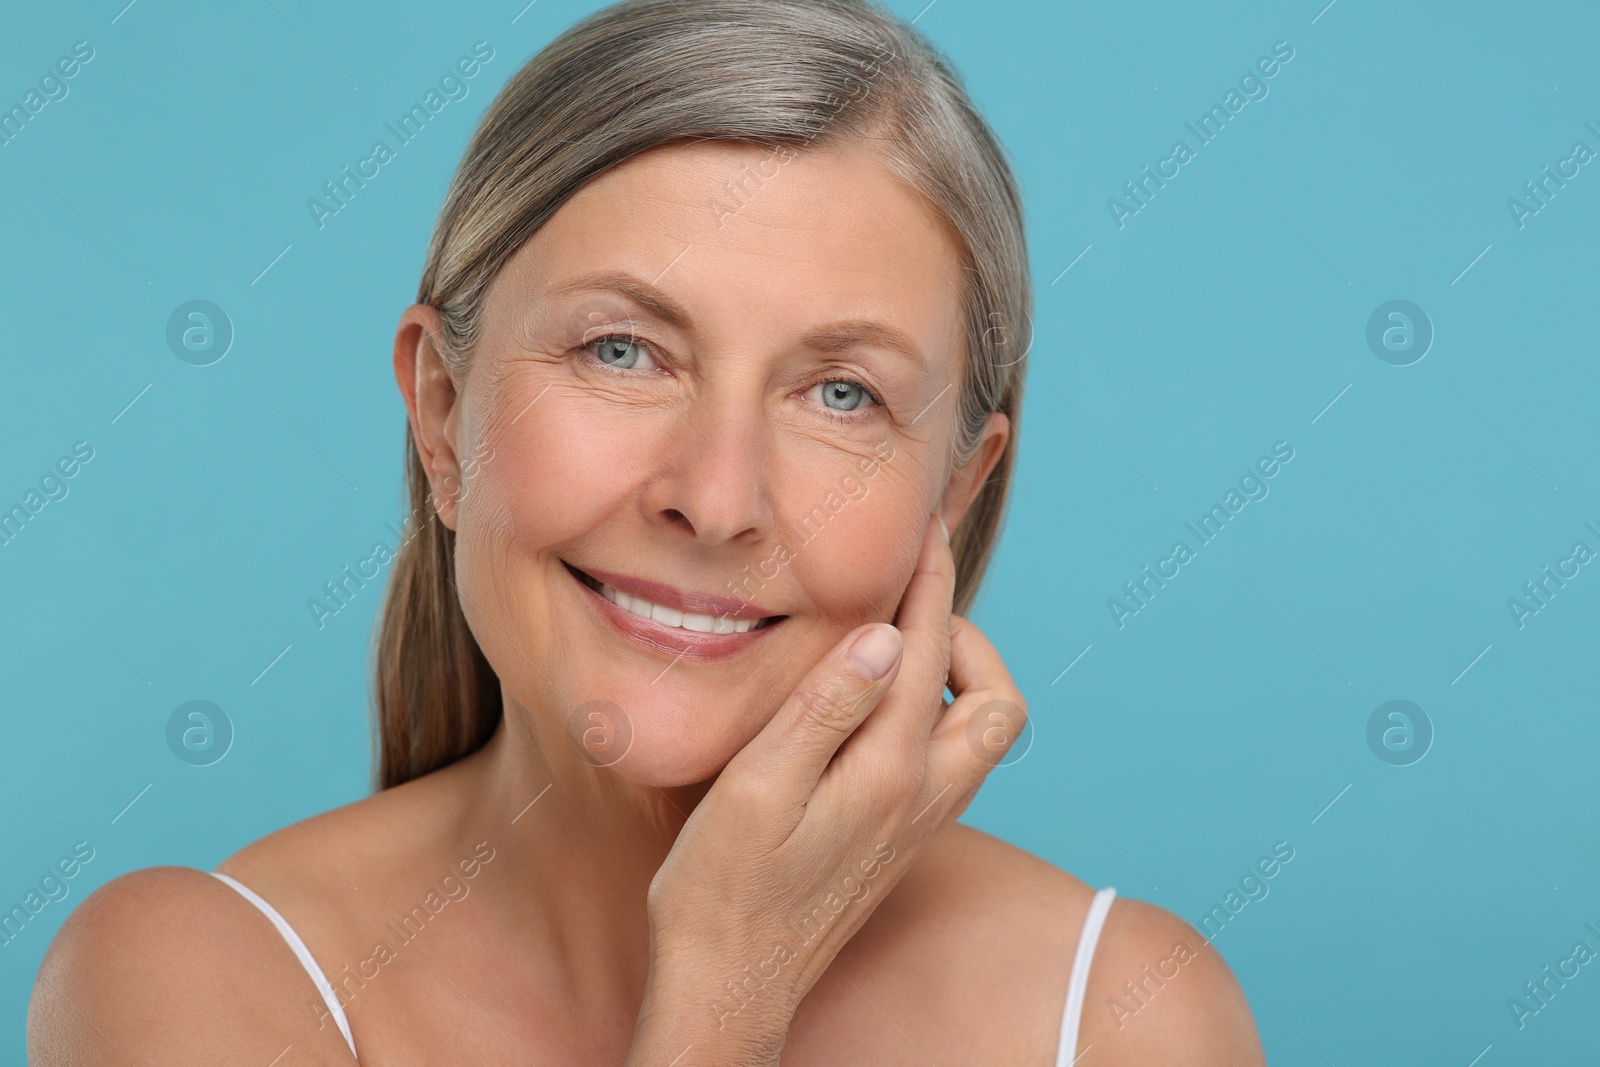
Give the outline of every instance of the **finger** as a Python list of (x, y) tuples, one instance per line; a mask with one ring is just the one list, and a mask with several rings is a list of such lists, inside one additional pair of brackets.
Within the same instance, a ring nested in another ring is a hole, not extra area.
[(942, 710), (940, 701), (949, 669), (949, 631), (956, 567), (938, 515), (929, 518), (918, 560), (894, 619), (906, 639), (907, 651), (901, 673), (905, 679), (897, 684), (896, 694), (906, 693), (904, 700), (891, 695), (888, 707), (863, 729), (872, 736), (883, 734), (887, 742), (894, 745), (923, 744)]
[(885, 754), (896, 754), (898, 758), (924, 759), (930, 732), (945, 710), (942, 698), (949, 662), (949, 623), (955, 576), (954, 563), (940, 516), (930, 515), (916, 566), (901, 600), (895, 619), (906, 639), (905, 661), (895, 688), (886, 698), (883, 707), (857, 733), (861, 747), (880, 747)]
[(785, 802), (806, 802), (835, 752), (873, 710), (897, 677), (905, 643), (897, 628), (882, 622), (859, 627), (845, 637), (807, 673), (767, 726), (733, 758), (725, 772), (754, 775), (767, 787), (765, 791)]
[(956, 699), (969, 692), (1009, 692), (1015, 694), (1020, 703), (1021, 698), (1014, 681), (999, 652), (978, 626), (963, 616), (951, 614), (950, 621), (951, 659), (948, 675), (949, 689)]
[(977, 626), (955, 614), (951, 618), (951, 654), (950, 687), (955, 699), (931, 735), (928, 756), (929, 769), (942, 781), (954, 781), (959, 789), (975, 789), (985, 775), (1002, 760), (1026, 724), (1027, 705), (999, 653)]

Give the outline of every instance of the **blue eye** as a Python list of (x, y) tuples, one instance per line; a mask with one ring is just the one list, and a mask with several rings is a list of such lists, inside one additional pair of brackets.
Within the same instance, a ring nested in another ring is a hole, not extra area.
[(859, 407), (865, 399), (873, 399), (859, 383), (840, 379), (822, 383), (823, 387), (822, 394), (825, 405), (840, 411), (852, 411)]
[(820, 389), (823, 406), (829, 417), (842, 422), (853, 422), (868, 417), (861, 409), (868, 400), (876, 407), (881, 403), (862, 383), (849, 379), (827, 379), (815, 386)]
[(619, 334), (601, 336), (586, 343), (584, 347), (606, 366), (619, 370), (636, 370), (641, 355), (647, 355), (647, 347), (631, 336)]

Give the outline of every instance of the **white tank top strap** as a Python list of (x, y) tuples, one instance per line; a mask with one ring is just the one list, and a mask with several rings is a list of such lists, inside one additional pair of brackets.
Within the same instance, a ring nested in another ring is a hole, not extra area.
[(1075, 953), (1062, 1021), (1056, 1067), (1072, 1067), (1077, 1057), (1078, 1038), (1091, 963), (1103, 925), (1116, 894), (1115, 887), (1105, 887), (1096, 893), (1088, 910)]
[(303, 941), (281, 914), (256, 893), (230, 876), (217, 872), (208, 872), (218, 879), (234, 888), (268, 918), (286, 942), (315, 984), (351, 1051), (355, 1056), (355, 1045), (344, 1009), (335, 992)]

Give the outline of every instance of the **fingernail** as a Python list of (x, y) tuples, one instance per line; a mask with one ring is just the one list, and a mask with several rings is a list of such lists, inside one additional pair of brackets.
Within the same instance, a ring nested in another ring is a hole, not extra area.
[(941, 515), (935, 514), (940, 527), (943, 532), (946, 543), (950, 544), (950, 534), (947, 526)]
[(859, 637), (850, 648), (848, 658), (855, 670), (868, 680), (878, 681), (888, 672), (900, 655), (904, 639), (896, 628), (889, 624), (877, 624)]

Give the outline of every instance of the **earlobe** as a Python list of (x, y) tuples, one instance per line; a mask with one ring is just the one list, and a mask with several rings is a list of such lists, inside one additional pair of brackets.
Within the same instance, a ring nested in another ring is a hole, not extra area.
[(449, 490), (459, 484), (459, 466), (453, 438), (456, 421), (457, 395), (454, 380), (445, 366), (434, 339), (440, 335), (438, 310), (418, 303), (403, 311), (396, 335), (393, 354), (393, 366), (397, 383), (406, 407), (412, 435), (431, 488), (430, 503), (448, 528), (455, 529), (455, 493)]

